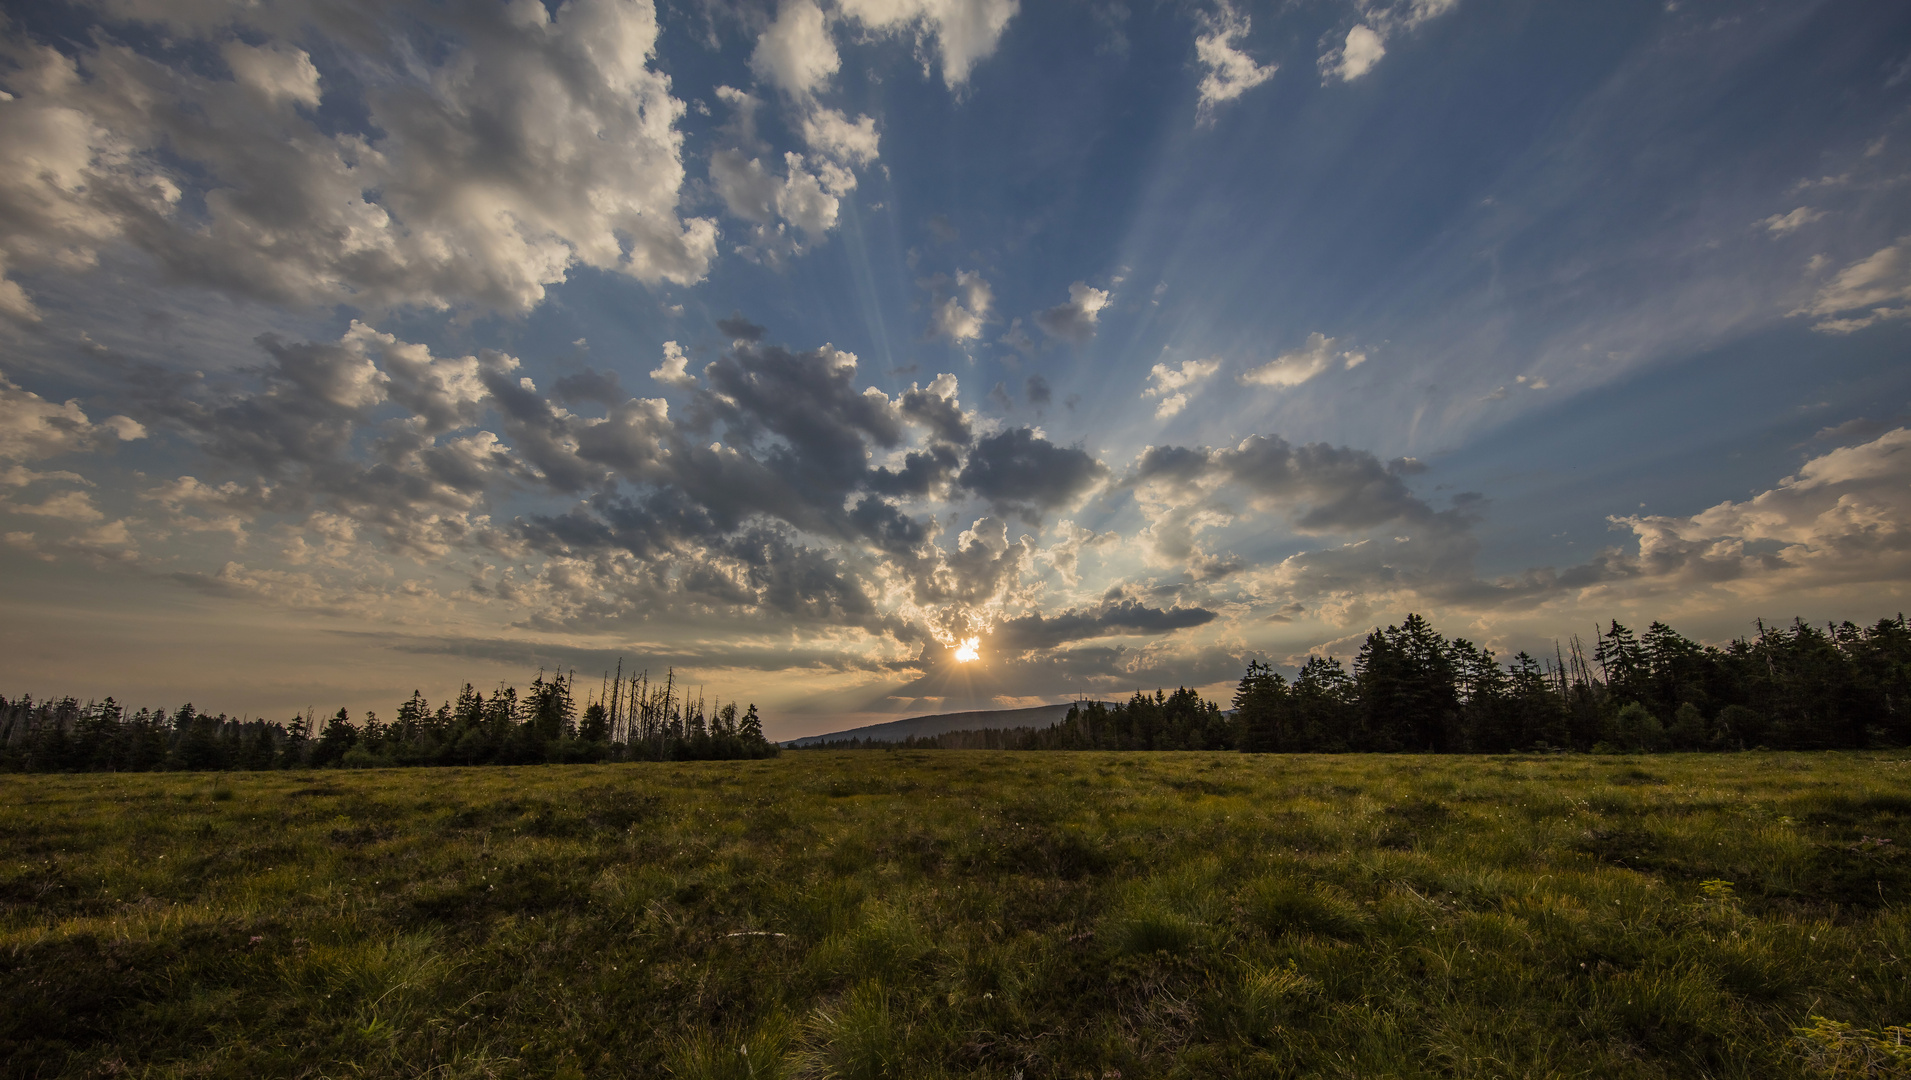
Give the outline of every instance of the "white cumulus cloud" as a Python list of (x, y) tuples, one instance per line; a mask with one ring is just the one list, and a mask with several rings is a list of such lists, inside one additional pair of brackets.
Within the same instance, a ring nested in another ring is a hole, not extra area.
[(1399, 31), (1410, 30), (1457, 7), (1458, 0), (1401, 0), (1391, 4), (1359, 3), (1359, 21), (1349, 29), (1339, 43), (1318, 57), (1318, 67), (1325, 83), (1356, 80), (1370, 72), (1386, 54), (1386, 41)]
[(1110, 293), (1078, 281), (1070, 284), (1068, 300), (1062, 304), (1043, 310), (1034, 316), (1037, 325), (1048, 335), (1077, 344), (1082, 344), (1093, 338), (1097, 328), (1099, 313), (1107, 307), (1110, 301)]
[(1187, 389), (1213, 375), (1220, 367), (1220, 357), (1201, 360), (1188, 360), (1175, 367), (1159, 362), (1151, 368), (1147, 385), (1142, 392), (1143, 397), (1160, 398), (1155, 414), (1158, 419), (1165, 419), (1181, 412), (1189, 402)]
[(1225, 0), (1220, 0), (1214, 13), (1202, 16), (1203, 32), (1198, 35), (1195, 42), (1197, 59), (1205, 71), (1199, 87), (1197, 115), (1204, 122), (1211, 122), (1215, 106), (1239, 97), (1247, 91), (1271, 79), (1278, 69), (1276, 64), (1259, 65), (1240, 47), (1250, 28), (1250, 18), (1239, 13)]
[(1863, 582), (1901, 582), (1911, 570), (1911, 429), (1898, 428), (1864, 444), (1840, 448), (1806, 462), (1799, 472), (1745, 502), (1723, 502), (1691, 517), (1643, 516), (1613, 519), (1636, 535), (1639, 553), (1620, 564), (1629, 575), (1721, 586), (1737, 593), (1754, 594)]
[(866, 166), (878, 158), (879, 138), (873, 118), (862, 114), (853, 122), (841, 111), (817, 107), (807, 112), (801, 119), (801, 132), (807, 145), (814, 150), (845, 164), (859, 167)]
[(959, 271), (953, 281), (941, 275), (924, 282), (932, 291), (931, 333), (957, 343), (979, 337), (993, 305), (993, 291), (977, 271)]
[(1327, 74), (1345, 81), (1352, 81), (1369, 72), (1385, 55), (1384, 41), (1379, 33), (1363, 24), (1357, 24), (1348, 31), (1341, 48), (1333, 54), (1334, 64)]
[(1245, 384), (1285, 388), (1301, 385), (1324, 372), (1337, 361), (1349, 370), (1366, 360), (1365, 354), (1352, 351), (1334, 351), (1336, 340), (1314, 331), (1302, 348), (1277, 356), (1273, 361), (1245, 372), (1239, 379)]
[[(172, 278), (279, 303), (379, 308), (479, 304), (514, 312), (528, 310), (579, 264), (648, 281), (688, 284), (702, 278), (716, 250), (715, 222), (679, 216), (683, 104), (671, 95), (669, 77), (651, 67), (658, 33), (653, 6), (642, 0), (572, 0), (554, 14), (535, 4), (478, 6), (438, 25), (418, 25), (385, 4), (337, 0), (322, 19), (287, 21), (266, 6), (225, 8), (218, 27), (174, 20), (180, 55), (198, 46), (219, 51), (232, 78), (98, 38), (66, 55), (48, 47), (18, 47), (11, 99), (1, 103), (0, 270), (85, 267), (107, 241), (124, 240), (153, 256)], [(314, 113), (328, 85), (313, 56), (285, 38), (291, 33), (351, 54), (363, 93), (364, 129), (340, 131)], [(30, 319), (31, 301), (13, 283), (0, 290), (0, 309)]]
[(826, 26), (823, 12), (813, 0), (785, 0), (772, 23), (760, 36), (750, 61), (751, 70), (760, 79), (796, 97), (807, 97), (822, 89), (840, 68), (840, 58)]
[(689, 388), (697, 385), (697, 378), (687, 371), (688, 358), (677, 341), (665, 341), (663, 345), (663, 357), (660, 366), (649, 373), (650, 377), (665, 384), (681, 388)]
[(839, 7), (845, 16), (860, 21), (866, 28), (879, 33), (914, 33), (919, 51), (925, 54), (931, 42), (940, 57), (944, 84), (952, 90), (965, 84), (976, 63), (993, 53), (1007, 25), (1019, 10), (1019, 0), (841, 0)]

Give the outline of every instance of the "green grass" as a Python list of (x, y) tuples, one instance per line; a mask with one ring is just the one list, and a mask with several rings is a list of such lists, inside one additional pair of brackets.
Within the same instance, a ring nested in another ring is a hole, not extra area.
[(1867, 1033), (1910, 1021), (1911, 763), (1887, 754), (1488, 758), (865, 751), (748, 762), (269, 774), (9, 776), (0, 787), (0, 1062), (19, 1076), (1135, 1077), (1159, 1076), (1562, 1077), (1905, 1075), (1907, 1059)]

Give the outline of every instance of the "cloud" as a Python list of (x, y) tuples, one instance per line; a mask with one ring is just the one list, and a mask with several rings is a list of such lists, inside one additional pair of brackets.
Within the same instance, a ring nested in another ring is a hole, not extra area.
[(1578, 572), (1592, 584), (1635, 580), (1657, 588), (1718, 586), (1741, 595), (1764, 596), (1848, 584), (1904, 581), (1911, 573), (1911, 429), (1899, 427), (1863, 444), (1835, 449), (1805, 462), (1798, 473), (1744, 502), (1723, 502), (1690, 517), (1647, 515), (1613, 518), (1615, 525), (1630, 529), (1637, 541), (1637, 552), (1616, 552)]
[[(1056, 446), (1026, 427), (977, 440), (951, 374), (891, 396), (861, 383), (856, 357), (826, 345), (801, 351), (761, 343), (762, 328), (737, 315), (723, 321), (733, 344), (693, 378), (681, 346), (667, 345), (655, 375), (684, 391), (680, 405), (624, 396), (611, 374), (585, 370), (540, 389), (514, 357), (494, 352), (446, 357), (357, 321), (335, 342), (259, 338), (267, 364), (217, 380), (185, 380), (154, 389), (152, 420), (200, 449), (209, 481), (182, 475), (140, 495), (157, 521), (136, 527), (142, 537), (189, 546), (151, 564), (189, 587), (297, 608), (402, 623), (431, 607), (492, 623), (501, 610), (526, 629), (575, 630), (640, 615), (755, 635), (803, 625), (828, 635), (859, 634), (836, 655), (847, 664), (879, 640), (918, 647), (949, 625), (981, 625), (1031, 609), (1035, 540), (1009, 532), (1009, 515), (1030, 520), (1077, 501), (1105, 479), (1108, 470), (1080, 449)], [(69, 551), (95, 559), (144, 560), (130, 528), (82, 493), (57, 493), (7, 508), (45, 521), (58, 538), (23, 532), (11, 541), (40, 556)], [(16, 459), (93, 448), (136, 427), (89, 423), (77, 402), (61, 407), (15, 388), (2, 396)], [(944, 543), (936, 514), (905, 510), (912, 500), (972, 497), (997, 508)], [(17, 467), (3, 476), (9, 487), (79, 476)], [(278, 566), (234, 553), (268, 541), (281, 553)], [(1076, 558), (1058, 549), (1048, 562), (1072, 574)]]
[(1785, 214), (1773, 215), (1758, 222), (1774, 235), (1785, 235), (1795, 231), (1805, 225), (1825, 217), (1825, 212), (1801, 206)]
[(975, 65), (994, 51), (1007, 24), (1019, 10), (1019, 0), (840, 0), (839, 8), (846, 17), (860, 21), (867, 29), (879, 33), (914, 33), (921, 55), (932, 40), (940, 57), (945, 86), (953, 90), (966, 83)]
[(823, 236), (837, 224), (840, 202), (836, 194), (826, 189), (835, 185), (806, 170), (804, 156), (791, 152), (785, 154), (786, 179), (777, 193), (776, 205), (779, 214), (802, 231), (813, 241)]
[(1412, 29), (1457, 7), (1458, 0), (1401, 0), (1391, 4), (1375, 5), (1364, 3), (1359, 5), (1362, 21), (1350, 27), (1341, 43), (1318, 57), (1318, 67), (1325, 83), (1339, 81), (1350, 82), (1370, 72), (1386, 54), (1385, 42), (1397, 32)]
[(1034, 612), (998, 623), (990, 634), (989, 648), (1006, 652), (1027, 652), (1052, 649), (1068, 642), (1114, 636), (1134, 635), (1158, 638), (1179, 630), (1205, 626), (1219, 617), (1216, 612), (1199, 607), (1152, 608), (1133, 600), (1107, 602), (1097, 608), (1064, 610), (1050, 617)]
[(299, 49), (280, 43), (257, 47), (236, 40), (224, 43), (220, 51), (237, 82), (253, 93), (267, 106), (278, 106), (294, 103), (317, 109), (321, 100), (320, 75), (309, 55)]
[(961, 410), (958, 398), (958, 379), (951, 373), (940, 373), (926, 389), (914, 383), (901, 396), (901, 411), (913, 421), (928, 428), (933, 439), (960, 447), (967, 447), (972, 439), (970, 417)]
[(1307, 601), (1325, 621), (1346, 625), (1386, 606), (1437, 604), (1475, 612), (1512, 611), (1548, 604), (1611, 605), (1633, 599), (1670, 597), (1702, 608), (1727, 598), (1734, 603), (1860, 587), (1898, 586), (1911, 568), (1911, 430), (1897, 428), (1861, 445), (1839, 448), (1806, 461), (1798, 473), (1744, 502), (1726, 501), (1691, 516), (1647, 515), (1613, 517), (1613, 526), (1629, 531), (1634, 542), (1565, 569), (1536, 568), (1492, 579), (1478, 578), (1472, 566), (1479, 547), (1470, 530), (1477, 498), (1442, 512), (1404, 507), (1387, 531), (1404, 530), (1408, 535), (1364, 538), (1296, 554), (1241, 576), (1256, 604)]
[(1163, 398), (1157, 405), (1155, 415), (1156, 419), (1169, 419), (1184, 410), (1189, 401), (1188, 395), (1184, 393), (1176, 393)]
[(698, 384), (698, 379), (687, 371), (688, 358), (676, 341), (665, 341), (663, 345), (663, 358), (659, 367), (649, 372), (651, 378), (667, 385), (683, 388), (694, 387)]
[(918, 283), (931, 291), (930, 333), (956, 343), (978, 338), (993, 306), (993, 291), (977, 271), (959, 271), (953, 280), (941, 274)]
[[(1812, 328), (1822, 332), (1849, 333), (1882, 320), (1911, 317), (1911, 272), (1911, 237), (1904, 238), (1843, 269), (1829, 282), (1819, 289), (1811, 301), (1789, 313), (1822, 317)], [(1823, 317), (1869, 309), (1867, 314), (1835, 318)]]
[(103, 520), (104, 514), (94, 506), (90, 495), (85, 492), (73, 491), (50, 496), (38, 504), (0, 503), (0, 507), (12, 513), (25, 514), (75, 522), (97, 522)]
[(1099, 534), (1070, 520), (1062, 520), (1051, 530), (1061, 538), (1041, 551), (1039, 557), (1053, 567), (1066, 585), (1072, 589), (1081, 585), (1080, 559), (1083, 552), (1091, 548), (1106, 547), (1119, 543), (1120, 537), (1112, 532)]
[(758, 78), (796, 97), (807, 97), (824, 88), (840, 67), (840, 58), (826, 27), (823, 12), (812, 0), (784, 0), (771, 24), (761, 34), (750, 60), (751, 69)]
[[(0, 175), (0, 261), (8, 273), (38, 267), (83, 268), (109, 240), (124, 240), (154, 257), (170, 278), (277, 303), (320, 306), (345, 303), (361, 310), (479, 304), (514, 313), (530, 309), (578, 265), (624, 274), (647, 283), (691, 283), (703, 277), (715, 252), (715, 222), (679, 216), (682, 104), (670, 94), (668, 77), (650, 67), (658, 31), (650, 4), (574, 0), (554, 13), (522, 5), (482, 7), (433, 23), (430, 9), (340, 2), (321, 20), (297, 20), (296, 31), (313, 53), (291, 43), (268, 8), (230, 9), (218, 28), (176, 23), (173, 52), (148, 55), (101, 35), (70, 53), (24, 46), (3, 120), (10, 153)], [(363, 129), (335, 130), (336, 117), (311, 107), (331, 91), (315, 55), (353, 54), (354, 85), (362, 87)], [(171, 60), (196, 45), (222, 48), (232, 79)], [(33, 313), (17, 284), (0, 294), (0, 305), (20, 318)]]
[(807, 145), (819, 152), (847, 165), (863, 167), (875, 161), (879, 153), (879, 138), (873, 118), (863, 114), (852, 122), (840, 111), (818, 107), (806, 112), (801, 121), (801, 133)]
[(1285, 527), (1300, 535), (1357, 534), (1381, 528), (1448, 538), (1465, 535), (1466, 514), (1458, 511), (1436, 512), (1408, 490), (1401, 477), (1425, 470), (1407, 458), (1384, 464), (1373, 453), (1321, 443), (1295, 446), (1276, 436), (1252, 436), (1229, 448), (1148, 447), (1119, 484), (1133, 493), (1147, 523), (1134, 539), (1151, 565), (1172, 567), (1196, 582), (1214, 582), (1248, 571), (1248, 562), (1230, 554), (1212, 552), (1204, 546), (1203, 534), (1244, 520), (1240, 499), (1256, 514), (1277, 515)]
[[(775, 264), (787, 256), (801, 255), (833, 230), (838, 222), (841, 198), (857, 186), (854, 173), (824, 161), (812, 172), (803, 154), (785, 152), (783, 176), (777, 176), (758, 159), (732, 147), (711, 153), (709, 176), (730, 213), (754, 223), (750, 244), (737, 246), (737, 251), (752, 260)], [(788, 232), (791, 225), (801, 232), (801, 239)]]
[(742, 316), (740, 312), (736, 312), (717, 321), (715, 326), (731, 340), (754, 343), (763, 340), (768, 330)]
[(337, 370), (323, 377), (341, 382), (340, 390), (327, 397), (347, 409), (375, 404), (388, 396), (411, 412), (418, 430), (434, 435), (475, 424), (486, 395), (477, 357), (434, 358), (426, 346), (401, 342), (393, 335), (381, 333), (354, 319), (340, 345), (359, 360), (348, 360)]
[(718, 194), (732, 215), (761, 224), (768, 224), (774, 221), (779, 184), (759, 160), (733, 148), (719, 150), (710, 155), (709, 174)]
[(0, 462), (24, 462), (94, 449), (112, 440), (127, 441), (144, 438), (147, 434), (144, 426), (126, 416), (114, 415), (96, 424), (89, 419), (76, 399), (56, 404), (22, 388), (0, 374)]
[(1861, 417), (1856, 417), (1836, 425), (1824, 427), (1812, 435), (1812, 440), (1823, 442), (1840, 441), (1853, 438), (1871, 439), (1889, 429), (1890, 424)]
[(810, 157), (786, 151), (781, 181), (759, 160), (759, 152), (768, 148), (757, 139), (754, 113), (760, 103), (755, 98), (729, 87), (720, 87), (717, 95), (737, 109), (736, 119), (725, 130), (741, 145), (715, 151), (709, 164), (712, 180), (730, 212), (757, 224), (753, 244), (738, 248), (745, 256), (772, 263), (784, 255), (802, 254), (804, 245), (770, 228), (777, 216), (801, 231), (811, 245), (836, 226), (841, 199), (858, 185), (853, 169), (870, 165), (879, 157), (879, 139), (874, 119), (864, 114), (852, 121), (841, 111), (823, 106), (815, 99), (842, 65), (821, 9), (813, 0), (786, 0), (761, 35), (749, 63), (758, 79), (785, 92), (797, 114), (794, 125), (810, 152)]
[(1012, 320), (1007, 330), (997, 341), (1032, 360), (1038, 351), (1038, 344), (1023, 328), (1021, 319), (1017, 317)]
[(1069, 286), (1069, 299), (1064, 303), (1037, 313), (1034, 318), (1038, 326), (1050, 336), (1079, 345), (1091, 340), (1096, 332), (1099, 313), (1109, 305), (1110, 293), (1090, 286), (1078, 280)]
[(1182, 391), (1211, 376), (1220, 368), (1220, 358), (1215, 357), (1204, 360), (1187, 360), (1175, 368), (1163, 363), (1154, 364), (1149, 373), (1149, 385), (1142, 390), (1143, 397), (1161, 398), (1156, 413), (1157, 419), (1164, 419), (1180, 412), (1188, 403), (1188, 395)]
[[(554, 382), (552, 389), (553, 397), (571, 406), (591, 402), (607, 406), (615, 406), (625, 401), (629, 396), (622, 387), (618, 375), (613, 371), (600, 372), (586, 367), (583, 371), (561, 377)], [(666, 342), (665, 368), (670, 367), (668, 347), (675, 342)]]
[(1030, 405), (1039, 407), (1049, 405), (1052, 401), (1052, 389), (1047, 379), (1039, 374), (1033, 374), (1028, 377), (1025, 384), (1025, 395)]
[(1354, 531), (1397, 522), (1424, 521), (1433, 515), (1431, 509), (1409, 491), (1400, 476), (1418, 471), (1408, 458), (1392, 468), (1367, 451), (1321, 443), (1293, 446), (1277, 436), (1251, 436), (1230, 449), (1185, 451), (1165, 447), (1145, 453), (1136, 474), (1140, 478), (1205, 475), (1241, 486), (1260, 508), (1289, 514), (1294, 526), (1302, 532)]
[(962, 486), (995, 505), (1001, 512), (1039, 521), (1043, 513), (1073, 504), (1108, 478), (1108, 469), (1080, 448), (1056, 446), (1030, 428), (1016, 428), (979, 439), (957, 479)]
[(1239, 376), (1243, 384), (1287, 388), (1301, 385), (1327, 370), (1338, 359), (1345, 369), (1352, 369), (1367, 360), (1365, 354), (1351, 351), (1335, 352), (1333, 348), (1337, 339), (1315, 332), (1310, 334), (1305, 345), (1300, 349), (1283, 354), (1267, 364), (1252, 369)]
[(1369, 72), (1385, 55), (1384, 41), (1380, 34), (1363, 24), (1357, 24), (1347, 31), (1342, 47), (1322, 58), (1323, 74), (1345, 81), (1352, 81)]
[(1237, 98), (1249, 90), (1271, 79), (1278, 69), (1276, 64), (1259, 65), (1239, 47), (1249, 32), (1251, 23), (1248, 17), (1237, 12), (1227, 0), (1217, 0), (1215, 12), (1201, 15), (1203, 31), (1195, 40), (1197, 61), (1205, 70), (1198, 89), (1197, 117), (1201, 123), (1211, 123), (1216, 106)]

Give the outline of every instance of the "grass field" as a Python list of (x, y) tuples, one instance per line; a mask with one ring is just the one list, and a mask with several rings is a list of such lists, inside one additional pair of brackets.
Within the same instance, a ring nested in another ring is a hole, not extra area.
[[(17, 1076), (939, 1076), (1136, 1078), (1154, 1076), (1764, 1077), (1906, 1075), (1906, 1060), (1858, 1033), (1911, 1021), (1911, 765), (1899, 754), (1492, 758), (863, 751), (795, 753), (756, 762), (305, 773), (12, 776), (0, 781), (0, 1059)], [(1796, 1034), (1819, 1015), (1817, 1040)]]

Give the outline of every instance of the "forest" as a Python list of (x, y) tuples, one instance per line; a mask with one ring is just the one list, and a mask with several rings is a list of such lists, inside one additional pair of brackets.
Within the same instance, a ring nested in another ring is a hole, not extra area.
[(343, 707), (320, 724), (310, 712), (283, 723), (198, 713), (192, 705), (128, 713), (114, 698), (81, 706), (73, 697), (37, 703), (27, 694), (12, 702), (0, 697), (0, 772), (50, 772), (196, 770), (266, 770), (302, 768), (479, 765), (764, 758), (777, 755), (778, 747), (764, 738), (757, 706), (707, 703), (700, 692), (692, 699), (669, 672), (661, 685), (644, 675), (627, 679), (620, 668), (579, 712), (574, 674), (538, 675), (521, 698), (514, 686), (500, 686), (489, 698), (466, 683), (456, 700), (435, 707), (416, 690), (388, 722), (369, 711), (357, 724)]
[(1544, 659), (1522, 652), (1503, 665), (1491, 651), (1463, 639), (1446, 639), (1419, 614), (1369, 634), (1349, 667), (1333, 657), (1311, 656), (1291, 680), (1258, 661), (1250, 662), (1227, 712), (1190, 689), (1134, 695), (1124, 703), (1083, 702), (1050, 729), (972, 729), (893, 743), (838, 741), (815, 744), (816, 749), (903, 747), (921, 749), (1240, 750), (1250, 752), (1380, 752), (1493, 753), (1520, 750), (1622, 751), (1777, 749), (1850, 749), (1911, 744), (1911, 633), (1902, 614), (1865, 627), (1846, 621), (1821, 628), (1798, 620), (1785, 627), (1758, 624), (1757, 632), (1720, 647), (1699, 644), (1656, 620), (1641, 635), (1614, 620), (1587, 649), (1577, 636)]

